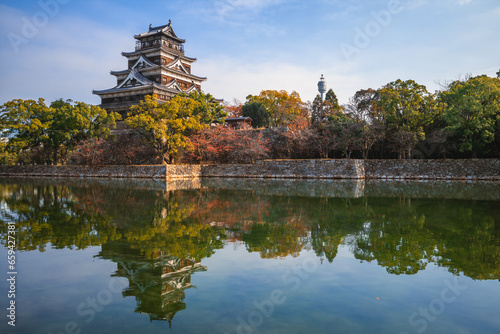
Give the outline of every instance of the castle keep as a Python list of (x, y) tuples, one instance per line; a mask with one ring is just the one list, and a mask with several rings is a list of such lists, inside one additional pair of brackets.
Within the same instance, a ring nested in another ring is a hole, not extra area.
[(94, 90), (93, 94), (101, 96), (101, 107), (108, 111), (113, 111), (125, 115), (128, 111), (130, 106), (137, 104), (147, 95), (157, 94), (157, 101), (166, 101), (175, 95), (182, 92), (189, 93), (194, 90), (201, 91), (201, 83), (207, 79), (191, 74), (192, 64), (196, 59), (184, 55), (184, 46), (185, 40), (180, 38), (174, 33), (170, 19), (167, 25), (154, 27), (150, 25), (147, 32), (133, 36), (136, 40), (135, 52), (121, 52), (127, 59), (129, 67), (125, 70), (109, 72), (117, 78), (117, 86), (104, 90)]

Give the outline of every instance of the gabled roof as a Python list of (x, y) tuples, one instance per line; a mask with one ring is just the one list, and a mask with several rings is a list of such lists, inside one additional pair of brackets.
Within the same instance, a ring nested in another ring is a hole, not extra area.
[(107, 93), (117, 91), (128, 88), (138, 87), (145, 86), (161, 86), (146, 78), (136, 69), (131, 69), (126, 78), (118, 85), (113, 88), (104, 90), (94, 90), (93, 93), (96, 94)]
[(142, 55), (141, 55), (134, 65), (133, 64), (132, 69), (139, 68), (153, 67), (157, 67), (158, 65), (152, 62), (148, 59)]
[(204, 81), (208, 78), (204, 77), (201, 77), (191, 74), (184, 66), (181, 61), (181, 57), (175, 57), (173, 61), (166, 65), (162, 65), (163, 68), (165, 68), (180, 72), (183, 74), (193, 78), (196, 78), (198, 80)]
[(179, 56), (178, 58), (177, 56), (173, 61), (166, 65), (165, 65), (167, 68), (174, 69), (178, 70), (185, 73), (186, 74), (190, 74), (189, 72), (184, 66), (180, 60)]
[[(152, 62), (148, 59), (142, 55), (141, 55), (132, 67), (132, 69), (142, 69), (147, 68), (158, 67), (161, 65), (158, 65)], [(127, 69), (126, 70), (114, 71), (110, 71), (111, 74), (117, 76), (117, 75), (121, 75), (131, 72), (129, 71), (131, 70)]]
[(169, 19), (169, 23), (165, 25), (159, 26), (154, 27), (150, 24), (148, 31), (146, 33), (138, 34), (140, 35), (135, 35), (134, 38), (139, 39), (159, 34), (164, 35), (173, 39), (180, 43), (184, 43), (186, 41), (185, 40), (178, 37), (177, 36), (173, 30), (171, 23)]
[(165, 85), (164, 86), (168, 88), (175, 89), (180, 91), (184, 91), (178, 86), (177, 79), (174, 78), (174, 79), (170, 81)]
[(123, 82), (115, 87), (116, 88), (122, 88), (126, 86), (128, 87), (133, 86), (141, 86), (154, 84), (152, 81), (146, 78), (141, 74), (139, 72), (137, 69), (132, 69)]
[(195, 84), (192, 84), (189, 88), (184, 91), (188, 94), (195, 90), (197, 90), (197, 89)]
[(175, 78), (169, 82), (165, 85), (161, 85), (150, 80), (145, 77), (136, 69), (131, 69), (129, 73), (125, 79), (118, 85), (113, 88), (104, 90), (93, 90), (93, 94), (98, 94), (96, 95), (119, 91), (125, 89), (133, 89), (141, 87), (155, 87), (161, 89), (165, 89), (172, 92), (176, 93), (181, 92), (185, 92), (189, 93), (197, 88), (193, 83), (188, 89), (184, 90), (180, 88)]

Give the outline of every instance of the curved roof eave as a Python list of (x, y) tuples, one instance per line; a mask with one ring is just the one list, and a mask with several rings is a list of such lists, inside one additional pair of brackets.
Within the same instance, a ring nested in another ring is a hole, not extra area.
[[(122, 56), (126, 56), (124, 57), (131, 56), (149, 52), (150, 51), (156, 52), (158, 48), (150, 48), (148, 49), (144, 49), (136, 51), (125, 52), (123, 51), (121, 52)], [(189, 57), (182, 54), (179, 54), (173, 53), (174, 56), (184, 58), (182, 59), (188, 60), (193, 62), (197, 61), (197, 58), (193, 57)]]
[(129, 73), (131, 71), (127, 69), (126, 70), (122, 70), (116, 71), (111, 70), (110, 73), (111, 75), (115, 75), (115, 76)]

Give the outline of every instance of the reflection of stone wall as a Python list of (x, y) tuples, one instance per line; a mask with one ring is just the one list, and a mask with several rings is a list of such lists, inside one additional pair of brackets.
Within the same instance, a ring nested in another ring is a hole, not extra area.
[(456, 199), (479, 200), (491, 200), (496, 201), (500, 200), (500, 182), (476, 181), (444, 180), (434, 180), (430, 181), (420, 180), (391, 180), (387, 181), (381, 180), (366, 180), (364, 183), (364, 196), (369, 197), (395, 197), (418, 198), (439, 198)]
[(260, 194), (268, 195), (287, 196), (321, 197), (330, 198), (356, 198), (364, 196), (364, 180), (360, 180), (304, 179), (299, 180), (293, 179), (255, 179), (233, 178), (203, 178), (201, 181), (201, 188), (217, 189), (242, 190), (254, 191)]
[(259, 161), (255, 164), (224, 164), (202, 165), (162, 165), (126, 166), (0, 166), (0, 175), (17, 176), (94, 177), (149, 178), (165, 178), (169, 179), (209, 177), (258, 178), (300, 178), (323, 179), (361, 179), (365, 178), (394, 179), (439, 179), (500, 180), (500, 159), (414, 160), (369, 160), (347, 159), (313, 159), (309, 160), (265, 160)]
[[(154, 178), (128, 178), (125, 183), (123, 178), (118, 178), (92, 177), (83, 179), (80, 177), (61, 177), (52, 175), (46, 176), (25, 177), (14, 173), (14, 176), (0, 176), (0, 183), (5, 184), (13, 184), (24, 185), (28, 184), (48, 186), (65, 186), (81, 188), (87, 188), (94, 187), (114, 189), (124, 189), (128, 190), (132, 189), (141, 190), (157, 190), (164, 191), (167, 186), (166, 179)], [(193, 188), (193, 185), (178, 185), (176, 189), (184, 189)], [(192, 179), (178, 180), (192, 183), (200, 180)]]
[(305, 179), (299, 180), (247, 179), (239, 178), (235, 179), (227, 178), (203, 178), (201, 182), (201, 187), (211, 189), (227, 189), (232, 190), (237, 189), (251, 191), (265, 195), (340, 198), (379, 197), (431, 198), (463, 199), (472, 200), (491, 200), (496, 201), (500, 200), (500, 183), (496, 182), (482, 181), (438, 180), (427, 181), (423, 180), (322, 180)]

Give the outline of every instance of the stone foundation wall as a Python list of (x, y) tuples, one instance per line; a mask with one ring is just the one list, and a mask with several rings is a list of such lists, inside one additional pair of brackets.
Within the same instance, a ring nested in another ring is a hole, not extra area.
[(47, 177), (97, 177), (136, 178), (165, 178), (166, 172), (166, 165), (123, 165), (101, 166), (82, 166), (66, 165), (62, 166), (44, 165), (17, 165), (15, 166), (0, 166), (0, 175), (5, 176), (24, 176)]
[(166, 173), (165, 177), (168, 179), (191, 178), (198, 178), (202, 176), (202, 165), (166, 165)]
[(500, 159), (437, 159), (435, 160), (364, 160), (365, 172), (365, 178), (390, 179), (438, 179), (451, 180), (456, 179), (460, 180), (465, 179), (496, 180), (500, 180)]
[(322, 179), (326, 178), (330, 179), (337, 178), (347, 179), (354, 178), (362, 178), (364, 174), (364, 167), (362, 160), (348, 159), (341, 159), (337, 160), (327, 159), (312, 159), (310, 160), (265, 160), (259, 161), (255, 164), (226, 164), (202, 165), (202, 176), (207, 177), (233, 177), (256, 178), (307, 178)]
[(309, 160), (265, 160), (259, 161), (255, 164), (173, 165), (141, 165), (128, 166), (124, 165), (110, 166), (52, 166), (48, 165), (32, 166), (0, 166), (0, 176), (96, 177), (137, 178), (162, 178), (168, 180), (186, 178), (214, 177), (249, 178), (293, 178), (316, 179), (425, 179), (452, 180), (500, 180), (500, 159), (426, 160), (369, 160), (347, 159), (313, 159)]

